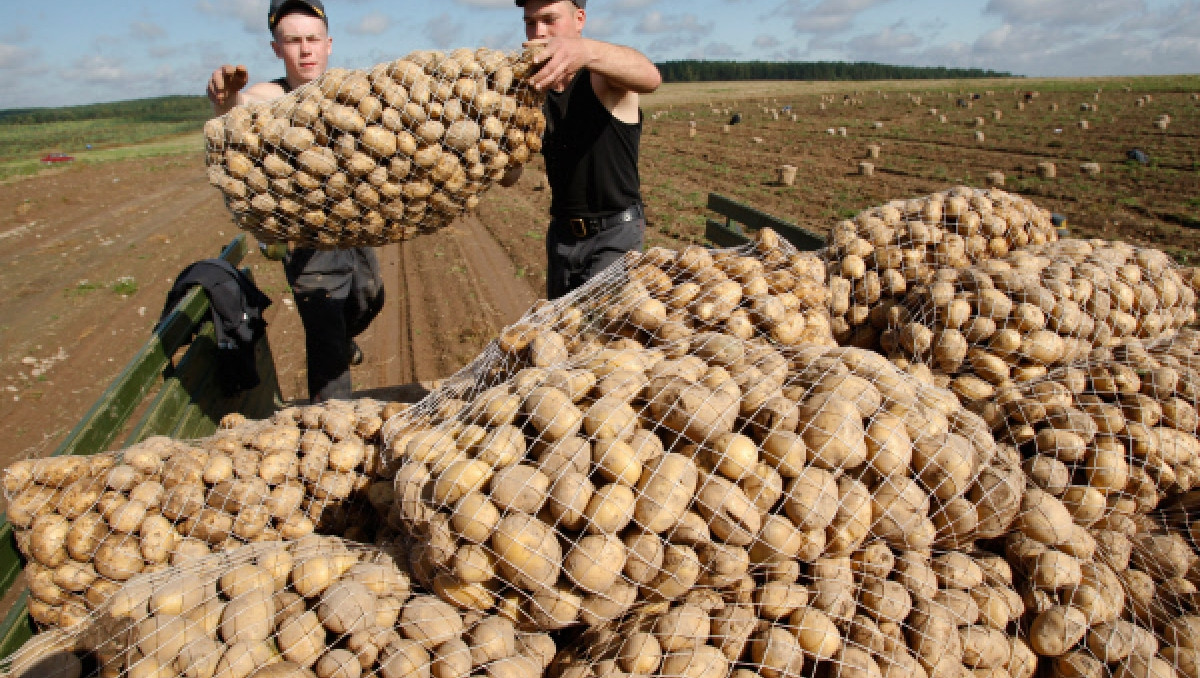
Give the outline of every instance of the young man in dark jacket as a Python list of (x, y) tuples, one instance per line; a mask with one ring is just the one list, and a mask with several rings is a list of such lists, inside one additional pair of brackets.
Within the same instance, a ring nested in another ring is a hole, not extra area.
[[(369, 248), (330, 250), (290, 248), (284, 259), (284, 267), (305, 330), (309, 396), (313, 402), (349, 398), (352, 394), (350, 365), (362, 362), (362, 354), (353, 338), (365, 330), (382, 308), (384, 296), (382, 280), (374, 251)], [(325, 72), (332, 49), (325, 10), (320, 0), (271, 0), (268, 13), (268, 27), (273, 35), (272, 48), (285, 65), (285, 77), (247, 87), (249, 77), (244, 66), (225, 65), (214, 72), (206, 90), (217, 115), (223, 115), (236, 105), (273, 99), (314, 80)]]
[[(638, 95), (654, 92), (661, 83), (661, 75), (650, 60), (632, 48), (582, 38), (586, 17), (586, 0), (514, 0), (523, 9), (527, 39), (545, 46), (539, 72), (533, 77), (532, 86), (547, 93), (545, 111), (548, 123), (542, 146), (552, 195), (551, 218), (546, 240), (548, 261), (547, 295), (551, 300), (562, 296), (586, 282), (629, 251), (642, 249), (645, 223), (638, 164), (642, 119)], [(511, 186), (519, 177), (519, 171), (506, 176), (502, 183)]]

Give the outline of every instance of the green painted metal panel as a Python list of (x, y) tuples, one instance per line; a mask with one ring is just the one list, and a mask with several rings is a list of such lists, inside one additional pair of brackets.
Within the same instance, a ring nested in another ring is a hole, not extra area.
[(29, 616), (28, 611), (29, 592), (27, 590), (22, 592), (18, 599), (6, 614), (3, 621), (0, 625), (0, 657), (7, 657), (17, 650), (30, 638), (34, 635), (34, 628), (32, 620)]
[[(707, 205), (709, 209), (727, 218), (727, 222), (735, 222), (753, 230), (764, 228), (772, 228), (801, 251), (811, 251), (826, 247), (824, 238), (792, 223), (716, 193), (710, 193)], [(727, 223), (731, 228), (733, 223)]]
[(705, 236), (708, 241), (719, 247), (738, 247), (746, 244), (750, 241), (743, 233), (736, 229), (736, 225), (728, 226), (712, 219), (708, 219), (706, 222)]
[(0, 514), (0, 555), (0, 591), (6, 593), (23, 569), (23, 561), (16, 544), (12, 525), (8, 522), (6, 514)]

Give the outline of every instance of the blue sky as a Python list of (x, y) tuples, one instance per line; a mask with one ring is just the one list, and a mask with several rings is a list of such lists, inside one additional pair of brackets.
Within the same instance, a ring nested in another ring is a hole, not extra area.
[[(904, 64), (986, 67), (1037, 76), (1131, 75), (1200, 72), (1200, 0), (591, 0), (585, 35), (638, 48), (653, 59), (868, 60)], [(174, 0), (103, 2), (79, 0), (39, 3), (4, 0), (4, 19), (0, 26), (0, 108), (65, 105), (181, 93), (202, 93), (208, 74), (221, 63), (246, 63), (254, 80), (274, 78), (283, 73), (270, 51), (265, 23), (267, 0)], [(368, 67), (418, 49), (488, 46), (512, 50), (524, 39), (520, 13), (510, 0), (326, 0), (334, 43), (334, 66)]]

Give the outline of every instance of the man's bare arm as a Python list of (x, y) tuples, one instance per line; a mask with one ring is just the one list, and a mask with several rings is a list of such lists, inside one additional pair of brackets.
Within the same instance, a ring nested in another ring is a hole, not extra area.
[(661, 84), (661, 75), (653, 63), (638, 51), (628, 47), (582, 38), (553, 38), (546, 40), (537, 40), (527, 44), (543, 43), (546, 47), (539, 59), (541, 67), (531, 80), (534, 87), (540, 90), (563, 88), (580, 69), (585, 67), (604, 78), (611, 89), (623, 93), (647, 94), (656, 90)]

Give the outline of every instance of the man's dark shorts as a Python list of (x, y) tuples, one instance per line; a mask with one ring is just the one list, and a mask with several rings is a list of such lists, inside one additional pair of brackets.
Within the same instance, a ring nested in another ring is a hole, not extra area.
[(606, 229), (585, 238), (576, 238), (565, 220), (553, 220), (548, 229), (546, 241), (548, 263), (547, 280), (547, 297), (552, 300), (561, 297), (584, 284), (604, 269), (621, 258), (627, 251), (642, 251), (646, 223), (644, 217)]

